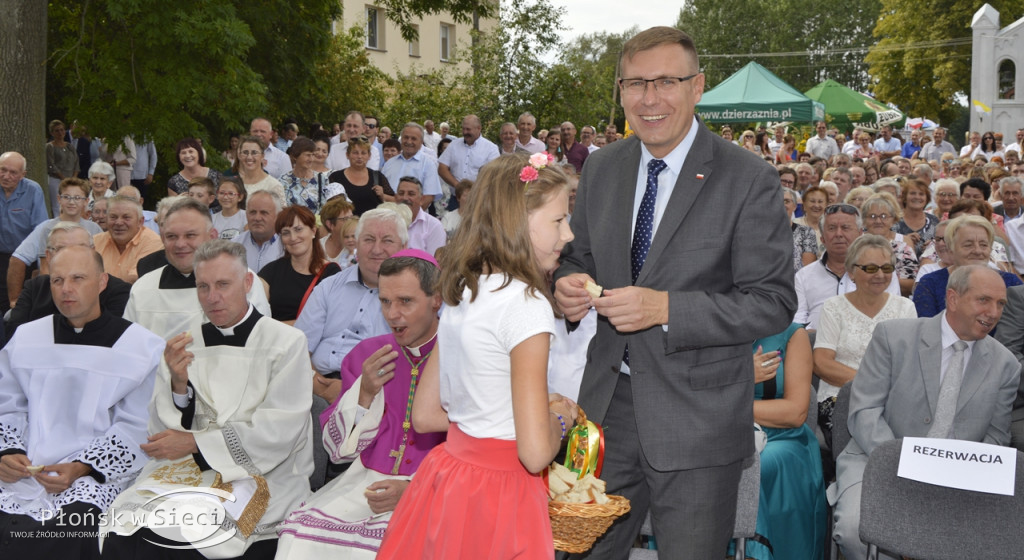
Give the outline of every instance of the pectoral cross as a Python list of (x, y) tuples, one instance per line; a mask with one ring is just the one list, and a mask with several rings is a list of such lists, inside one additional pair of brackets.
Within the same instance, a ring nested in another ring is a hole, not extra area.
[(395, 458), (395, 463), (392, 470), (391, 475), (399, 475), (399, 470), (406, 446), (405, 439), (403, 436), (403, 441), (397, 450), (390, 451), (389, 456)]

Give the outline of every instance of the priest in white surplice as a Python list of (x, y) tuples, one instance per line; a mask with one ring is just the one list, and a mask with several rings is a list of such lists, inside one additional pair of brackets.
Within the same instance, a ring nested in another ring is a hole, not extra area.
[[(194, 257), (198, 299), (209, 322), (194, 332), (185, 332), (169, 340), (159, 371), (150, 408), (150, 442), (142, 447), (151, 458), (134, 485), (120, 495), (109, 512), (112, 533), (104, 542), (103, 558), (196, 558), (198, 553), (207, 558), (272, 558), (276, 550), (276, 525), (310, 493), (309, 477), (313, 469), (310, 416), (312, 389), (312, 370), (303, 332), (260, 314), (245, 298), (255, 278), (247, 269), (243, 246), (220, 239), (201, 244)], [(185, 492), (199, 500), (229, 493), (228, 502), (215, 498), (202, 507), (173, 492)], [(205, 517), (184, 518), (189, 511), (207, 513)], [(186, 550), (174, 550), (166, 547), (184, 545)], [(167, 519), (177, 512), (177, 521)]]
[[(194, 198), (181, 197), (170, 205), (165, 215), (160, 234), (169, 264), (144, 275), (134, 284), (123, 317), (142, 326), (167, 339), (187, 331), (197, 330), (206, 321), (196, 295), (196, 281), (193, 272), (193, 259), (196, 248), (204, 242), (217, 238), (217, 231), (213, 226), (208, 207)], [(262, 283), (257, 278), (248, 294), (248, 299), (262, 315), (270, 317), (270, 308)]]
[(146, 458), (139, 446), (146, 442), (147, 409), (165, 341), (142, 328), (102, 310), (98, 299), (108, 280), (99, 255), (89, 247), (71, 246), (62, 249), (52, 259), (50, 276), (53, 299), (59, 313), (22, 325), (0, 354), (0, 558), (95, 558), (100, 555), (95, 534), (100, 515), (144, 466)]

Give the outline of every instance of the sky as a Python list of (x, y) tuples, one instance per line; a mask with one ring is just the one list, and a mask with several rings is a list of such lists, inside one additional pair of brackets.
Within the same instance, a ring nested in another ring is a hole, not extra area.
[(658, 25), (673, 26), (684, 2), (673, 2), (661, 0), (630, 2), (619, 0), (551, 0), (552, 4), (567, 9), (563, 21), (569, 29), (567, 36), (576, 37), (584, 34), (604, 31), (607, 32), (620, 33), (634, 25), (639, 26), (641, 30)]

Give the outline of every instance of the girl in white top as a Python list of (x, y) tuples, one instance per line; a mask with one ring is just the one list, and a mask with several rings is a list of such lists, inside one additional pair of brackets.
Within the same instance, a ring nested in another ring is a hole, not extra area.
[(217, 231), (220, 239), (230, 240), (247, 229), (247, 217), (245, 212), (239, 207), (244, 204), (246, 192), (236, 178), (222, 178), (217, 190), (217, 198), (222, 209), (212, 215), (213, 226)]
[(548, 164), (546, 153), (527, 158), (520, 154), (502, 156), (482, 168), (462, 215), (462, 223), (444, 252), (440, 289), (446, 305), (439, 325), (437, 349), (425, 368), (412, 410), (412, 422), (417, 431), (447, 431), (447, 442), (435, 448), (424, 460), (395, 511), (378, 554), (378, 559), (424, 557), (551, 558), (553, 553), (545, 485), (538, 475), (552, 461), (576, 415), (575, 402), (547, 391), (547, 363), (551, 336), (555, 328), (555, 311), (546, 276), (557, 267), (560, 251), (573, 237), (568, 224), (568, 182), (564, 173)]

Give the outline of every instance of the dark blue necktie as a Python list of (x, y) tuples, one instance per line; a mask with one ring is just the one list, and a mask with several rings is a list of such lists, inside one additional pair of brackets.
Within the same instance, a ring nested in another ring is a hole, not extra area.
[[(653, 234), (653, 225), (658, 186), (658, 176), (668, 165), (661, 159), (652, 159), (648, 164), (648, 172), (646, 188), (637, 214), (631, 248), (631, 271), (633, 284), (635, 284), (647, 256)], [(628, 344), (625, 349), (623, 359), (625, 363), (629, 366), (629, 352)]]
[(664, 170), (667, 165), (662, 159), (652, 159), (648, 164), (648, 172), (646, 189), (642, 199), (636, 219), (631, 249), (631, 262), (632, 282), (635, 284), (647, 256), (653, 234), (654, 217), (658, 186), (658, 175)]

